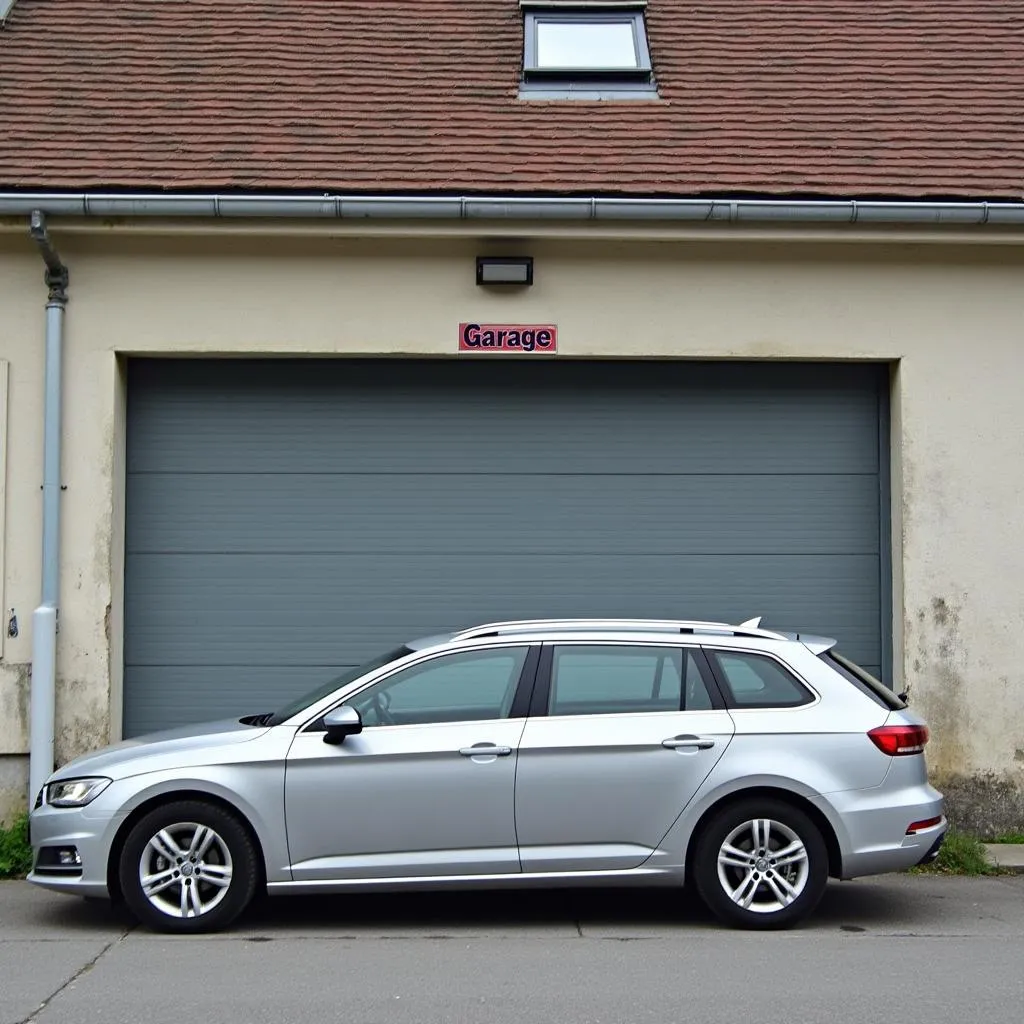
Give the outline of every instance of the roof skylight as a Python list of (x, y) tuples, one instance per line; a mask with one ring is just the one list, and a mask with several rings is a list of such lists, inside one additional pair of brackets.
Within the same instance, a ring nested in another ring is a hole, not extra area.
[(538, 69), (570, 69), (639, 70), (640, 61), (633, 18), (628, 16), (621, 20), (571, 19), (537, 18), (534, 27), (536, 35), (536, 65)]
[(623, 0), (622, 4), (563, 0), (524, 0), (524, 55), (522, 96), (541, 95), (545, 98), (640, 98), (657, 96), (652, 80), (652, 68), (647, 39), (643, 2)]

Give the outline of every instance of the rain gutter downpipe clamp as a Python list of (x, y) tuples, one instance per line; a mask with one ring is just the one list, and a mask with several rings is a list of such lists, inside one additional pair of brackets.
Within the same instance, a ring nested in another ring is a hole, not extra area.
[(48, 291), (45, 334), (43, 497), (41, 602), (33, 614), (32, 667), (30, 696), (30, 806), (54, 768), (56, 673), (56, 645), (59, 596), (59, 557), (61, 470), (61, 390), (63, 333), (69, 275), (49, 237), (44, 213), (37, 208), (30, 213), (30, 233), (45, 264), (45, 281)]

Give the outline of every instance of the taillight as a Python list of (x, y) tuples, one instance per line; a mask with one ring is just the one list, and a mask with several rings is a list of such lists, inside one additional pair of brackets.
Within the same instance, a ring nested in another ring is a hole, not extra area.
[(906, 835), (912, 835), (918, 832), (931, 828), (940, 824), (942, 820), (942, 816), (938, 816), (912, 823), (906, 830)]
[(929, 737), (928, 729), (922, 725), (887, 725), (870, 730), (867, 735), (883, 754), (892, 756), (914, 755), (922, 752)]

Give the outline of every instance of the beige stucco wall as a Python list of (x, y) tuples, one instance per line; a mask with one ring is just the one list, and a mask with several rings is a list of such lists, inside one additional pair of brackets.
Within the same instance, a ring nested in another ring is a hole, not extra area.
[[(307, 226), (305, 237), (207, 234), (150, 236), (112, 226), (70, 230), (52, 230), (71, 273), (65, 368), (64, 480), (57, 748), (61, 760), (116, 736), (120, 717), (124, 390), (119, 353), (455, 355), (459, 320), (557, 323), (560, 357), (869, 359), (893, 362), (893, 473), (896, 670), (933, 726), (932, 769), (955, 787), (960, 776), (1002, 798), (1024, 791), (1024, 553), (1020, 540), (1024, 468), (1024, 245), (932, 244), (928, 241), (766, 240), (730, 233), (657, 241), (541, 237), (505, 244), (458, 237), (355, 238)], [(0, 359), (10, 362), (3, 609), (16, 608), (21, 636), (5, 640), (0, 668), (0, 791), (18, 798), (26, 733), (31, 614), (39, 595), (43, 287), (40, 263), (23, 230), (0, 230)], [(534, 288), (497, 295), (474, 286), (474, 255), (487, 252), (526, 252), (536, 257)]]

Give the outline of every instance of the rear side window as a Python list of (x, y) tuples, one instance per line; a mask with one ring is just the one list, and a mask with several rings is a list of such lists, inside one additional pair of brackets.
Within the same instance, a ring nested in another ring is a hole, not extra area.
[(555, 647), (553, 654), (548, 712), (552, 716), (664, 712), (711, 709), (712, 704), (692, 652), (676, 648), (574, 645)]
[(822, 659), (863, 693), (880, 706), (889, 710), (902, 710), (907, 707), (906, 703), (897, 695), (880, 681), (858, 665), (834, 651), (830, 650), (821, 655)]
[(813, 702), (813, 696), (796, 678), (778, 662), (766, 656), (742, 652), (708, 651), (724, 689), (729, 706), (735, 708), (788, 708), (801, 706)]

